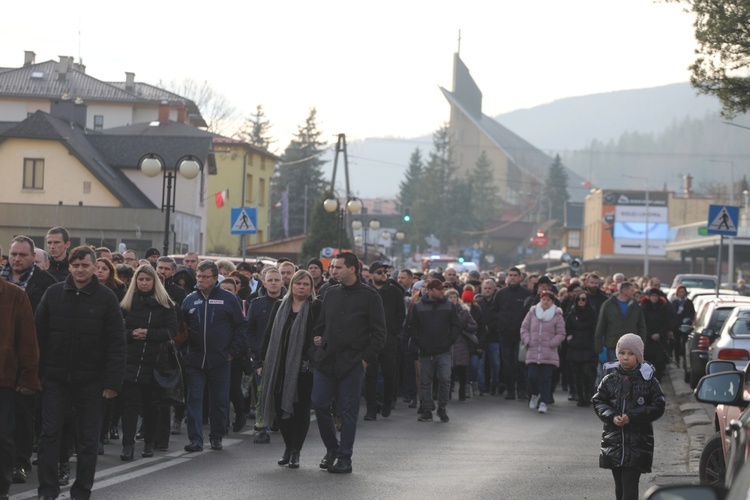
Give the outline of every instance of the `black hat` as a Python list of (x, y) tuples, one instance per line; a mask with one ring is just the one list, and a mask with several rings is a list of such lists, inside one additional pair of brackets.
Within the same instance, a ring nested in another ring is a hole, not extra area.
[(306, 267), (305, 265), (306, 270), (310, 265), (314, 265), (318, 266), (321, 271), (323, 271), (324, 267), (321, 260), (316, 258), (313, 258), (308, 261)]
[(386, 267), (386, 264), (382, 262), (378, 261), (373, 261), (369, 267), (369, 271), (370, 273), (374, 273), (374, 271), (380, 268)]
[(553, 284), (552, 280), (548, 277), (546, 276), (542, 276), (538, 279), (537, 284), (538, 285), (546, 284), (552, 286)]
[(147, 258), (154, 255), (159, 256), (161, 256), (159, 250), (153, 247), (147, 249), (145, 254), (145, 258)]

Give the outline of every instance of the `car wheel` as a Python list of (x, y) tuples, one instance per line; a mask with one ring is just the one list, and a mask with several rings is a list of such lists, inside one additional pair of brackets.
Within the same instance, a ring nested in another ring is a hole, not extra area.
[(723, 486), (726, 474), (726, 466), (720, 433), (716, 433), (707, 443), (701, 455), (699, 465), (699, 478), (702, 484)]

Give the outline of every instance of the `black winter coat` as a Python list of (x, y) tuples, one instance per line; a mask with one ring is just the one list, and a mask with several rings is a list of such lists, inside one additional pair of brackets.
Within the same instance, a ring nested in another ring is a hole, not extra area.
[[(641, 304), (643, 314), (646, 326), (646, 338), (644, 342), (644, 358), (648, 361), (654, 363), (665, 363), (669, 360), (667, 354), (668, 348), (668, 332), (672, 330), (673, 322), (673, 317), (672, 310), (665, 298), (660, 297), (658, 302), (654, 304), (647, 297)], [(650, 337), (655, 333), (659, 333), (659, 340), (655, 340)]]
[(387, 335), (383, 350), (396, 351), (400, 342), (401, 334), (403, 330), (406, 313), (403, 289), (398, 285), (394, 285), (389, 279), (380, 289), (373, 287), (377, 292), (381, 299), (385, 316), (385, 320)]
[(420, 355), (434, 355), (448, 352), (459, 336), (461, 331), (461, 325), (458, 312), (453, 303), (445, 298), (437, 301), (431, 300), (428, 294), (424, 294), (421, 300), (413, 305), (407, 320), (406, 332), (412, 341), (418, 346)]
[(79, 290), (69, 275), (65, 282), (54, 284), (48, 288), (41, 301), (35, 315), (37, 333), (40, 350), (40, 379), (48, 378), (59, 382), (84, 383), (100, 380), (104, 389), (120, 391), (125, 371), (126, 357), (126, 345), (121, 308), (113, 291), (98, 282), (97, 276), (92, 276), (91, 282)]
[(689, 299), (686, 298), (683, 304), (682, 311), (680, 311), (680, 299), (674, 299), (671, 303), (672, 310), (674, 319), (673, 332), (677, 332), (678, 328), (683, 324), (686, 319), (692, 324), (695, 319), (696, 313), (693, 302)]
[(261, 347), (263, 343), (265, 333), (274, 305), (282, 300), (283, 296), (282, 294), (275, 298), (268, 296), (263, 289), (260, 295), (251, 301), (247, 314), (247, 338), (249, 354), (254, 360), (261, 360)]
[[(157, 365), (157, 361), (161, 365), (166, 365), (167, 359), (166, 355), (159, 356), (165, 342), (174, 337), (177, 331), (177, 319), (175, 307), (166, 308), (157, 302), (153, 294), (145, 295), (135, 293), (130, 311), (123, 310), (125, 322), (127, 345), (127, 360), (125, 380), (134, 383), (150, 383), (153, 377), (153, 370)], [(147, 328), (147, 335), (146, 340), (135, 340), (132, 335), (133, 330), (139, 328)]]
[(571, 308), (565, 322), (566, 338), (572, 337), (572, 340), (566, 340), (567, 344), (567, 360), (571, 362), (578, 363), (588, 362), (597, 360), (597, 355), (594, 349), (594, 338), (596, 327), (597, 318), (596, 313), (590, 305), (586, 305), (585, 309), (574, 306)]
[(29, 298), (33, 310), (35, 312), (45, 292), (50, 286), (58, 282), (51, 274), (38, 267), (34, 264), (35, 269), (25, 288), (25, 292)]
[(524, 308), (524, 301), (532, 294), (529, 290), (519, 285), (504, 287), (496, 293), (492, 306), (492, 310), (496, 313), (497, 317), (496, 325), (500, 336), (504, 337), (520, 339), (520, 329), (527, 312), (529, 308)]
[[(658, 381), (654, 376), (654, 367), (647, 363), (632, 371), (626, 371), (618, 366), (614, 372), (604, 377), (592, 399), (595, 412), (604, 425), (601, 442), (600, 467), (607, 469), (624, 467), (633, 468), (643, 473), (650, 473), (653, 461), (654, 441), (652, 422), (663, 416), (666, 402), (664, 394)], [(630, 422), (622, 427), (616, 426), (613, 421), (614, 417), (626, 414)], [(644, 378), (643, 371), (649, 378)]]

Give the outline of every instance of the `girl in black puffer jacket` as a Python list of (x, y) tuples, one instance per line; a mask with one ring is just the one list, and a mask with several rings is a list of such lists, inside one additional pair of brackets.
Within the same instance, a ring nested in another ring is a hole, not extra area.
[(153, 371), (158, 363), (167, 363), (166, 356), (159, 356), (162, 345), (175, 335), (177, 328), (177, 319), (174, 305), (151, 265), (142, 265), (137, 269), (121, 304), (125, 321), (127, 345), (127, 360), (125, 376), (122, 391), (122, 410), (123, 450), (121, 456), (121, 460), (132, 460), (134, 440), (138, 415), (143, 414), (144, 444), (143, 457), (153, 456), (157, 409), (152, 405), (153, 393)]
[[(658, 381), (654, 376), (653, 366), (643, 362), (644, 341), (636, 334), (624, 334), (618, 342), (616, 370), (604, 378), (593, 398), (594, 408), (598, 417), (605, 423), (601, 443), (600, 467), (612, 470), (616, 488), (616, 499), (621, 500), (638, 500), (638, 485), (640, 474), (650, 472), (653, 460), (654, 440), (652, 423), (663, 415), (665, 408), (665, 396)], [(613, 366), (604, 365), (607, 369)]]

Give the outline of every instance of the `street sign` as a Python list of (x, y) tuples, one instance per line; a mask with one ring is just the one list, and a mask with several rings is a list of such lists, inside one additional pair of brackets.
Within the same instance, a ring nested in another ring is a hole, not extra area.
[(548, 238), (545, 236), (538, 236), (531, 238), (531, 242), (536, 246), (538, 247), (542, 247), (546, 246), (548, 242)]
[(334, 254), (334, 249), (330, 247), (326, 247), (321, 250), (320, 255), (321, 258), (332, 258)]
[(231, 217), (230, 224), (231, 234), (242, 235), (251, 235), (257, 233), (257, 209), (254, 207), (233, 207), (231, 210)]
[(737, 232), (739, 217), (739, 207), (720, 205), (710, 205), (709, 209), (707, 233), (709, 234), (729, 236), (736, 236)]

